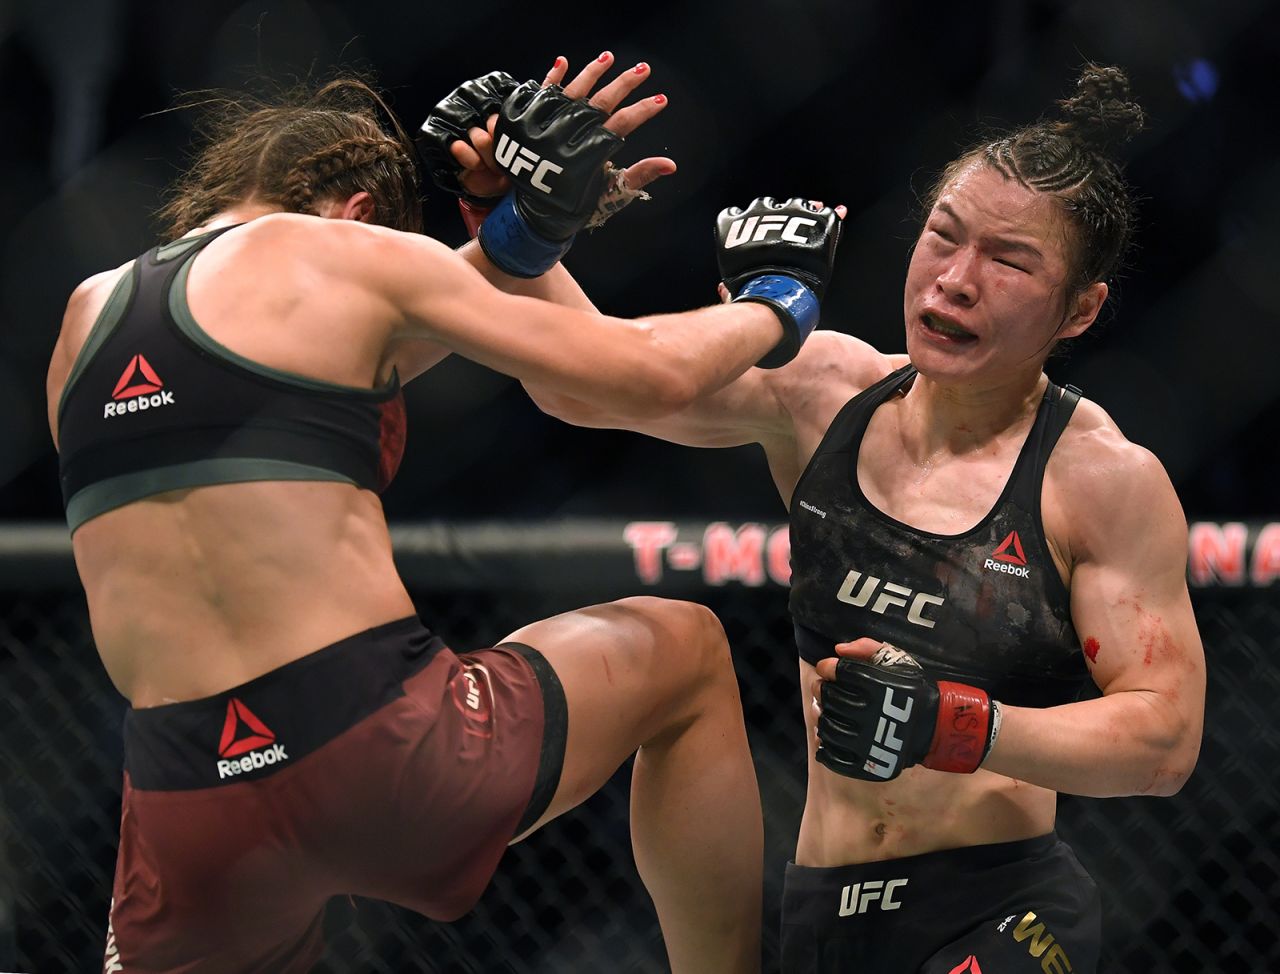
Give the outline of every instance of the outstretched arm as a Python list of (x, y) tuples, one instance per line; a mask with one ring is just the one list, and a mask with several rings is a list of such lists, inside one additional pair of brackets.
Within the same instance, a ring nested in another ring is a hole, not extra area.
[[(363, 320), (384, 322), (383, 343), (425, 339), (523, 381), (533, 382), (587, 403), (620, 403), (638, 415), (661, 415), (724, 385), (777, 344), (783, 332), (777, 315), (771, 308), (745, 304), (717, 306), (680, 314), (627, 321), (497, 291), (460, 256), (436, 240), (355, 222), (330, 220), (320, 233), (311, 220), (295, 229), (329, 289), (331, 304), (344, 306)], [(276, 217), (279, 226), (290, 218)]]

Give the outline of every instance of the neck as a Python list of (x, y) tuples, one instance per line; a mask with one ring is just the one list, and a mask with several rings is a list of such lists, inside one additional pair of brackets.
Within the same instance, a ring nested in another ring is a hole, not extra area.
[(900, 428), (904, 449), (912, 459), (921, 462), (942, 453), (957, 455), (974, 452), (987, 446), (1001, 435), (1020, 426), (1035, 413), (1049, 381), (1042, 371), (1031, 375), (1018, 375), (999, 385), (978, 387), (941, 385), (921, 374), (917, 375), (906, 393)]
[(233, 205), (220, 211), (201, 226), (190, 231), (187, 236), (210, 231), (237, 224), (245, 223), (262, 216), (283, 212), (280, 206), (251, 199)]

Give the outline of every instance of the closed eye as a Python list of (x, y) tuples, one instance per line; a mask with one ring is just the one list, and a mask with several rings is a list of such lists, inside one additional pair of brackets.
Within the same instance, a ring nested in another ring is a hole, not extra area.
[(996, 262), (1003, 265), (1024, 273), (1029, 273), (1027, 268), (1004, 258), (996, 258)]

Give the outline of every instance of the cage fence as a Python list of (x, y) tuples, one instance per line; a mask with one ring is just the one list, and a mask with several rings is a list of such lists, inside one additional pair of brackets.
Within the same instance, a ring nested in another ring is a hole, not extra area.
[[(1280, 602), (1273, 582), (1280, 573), (1280, 524), (1199, 522), (1191, 527), (1189, 579), (1209, 667), (1205, 738), (1196, 774), (1176, 798), (1060, 799), (1059, 830), (1104, 890), (1104, 970), (1111, 972), (1266, 972), (1280, 970), (1280, 734), (1275, 717), (1280, 691)], [(586, 521), (524, 524), (405, 524), (392, 529), (397, 560), (425, 622), (459, 651), (492, 644), (526, 622), (582, 605), (645, 592), (700, 601), (717, 612), (731, 640), (765, 812), (764, 968), (776, 969), (782, 872), (792, 850), (804, 797), (805, 759), (794, 647), (786, 610), (787, 550), (785, 525)], [(49, 973), (101, 970), (120, 806), (122, 701), (98, 662), (63, 528), (25, 524), (0, 533), (0, 970)], [(509, 851), (478, 907), (456, 923), (442, 924), (373, 900), (336, 898), (326, 916), (328, 946), (318, 972), (648, 972), (666, 969), (657, 918), (633, 865), (628, 828), (629, 767), (623, 766), (596, 796)]]

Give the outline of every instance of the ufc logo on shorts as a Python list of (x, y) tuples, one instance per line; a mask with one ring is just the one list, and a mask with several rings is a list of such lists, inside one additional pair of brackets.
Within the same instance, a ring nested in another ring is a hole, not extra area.
[(840, 917), (866, 913), (873, 902), (878, 902), (880, 911), (898, 910), (902, 904), (894, 900), (895, 891), (908, 884), (908, 879), (896, 879), (888, 881), (872, 880), (857, 884), (843, 886), (838, 914)]
[(463, 676), (466, 686), (466, 690), (464, 700), (466, 706), (473, 710), (479, 711), (481, 700), (480, 683), (470, 671), (464, 671)]
[(932, 629), (937, 623), (925, 617), (924, 612), (929, 605), (941, 605), (945, 602), (944, 598), (924, 593), (914, 593), (910, 588), (890, 582), (884, 582), (876, 576), (867, 576), (859, 587), (859, 582), (863, 577), (862, 573), (852, 569), (847, 575), (836, 596), (839, 601), (861, 608), (866, 606), (879, 589), (879, 594), (869, 608), (875, 613), (884, 614), (891, 607), (907, 608), (907, 618), (910, 623)]
[(451, 693), (455, 707), (465, 717), (464, 733), (486, 739), (492, 736), (495, 705), (492, 687), (492, 677), (484, 664), (472, 663), (464, 667), (450, 682)]
[(913, 707), (913, 697), (904, 693), (906, 698), (905, 707), (894, 704), (894, 688), (886, 686), (881, 715), (878, 721), (873, 743), (869, 748), (868, 757), (864, 764), (864, 770), (887, 780), (892, 777), (897, 768), (903, 743), (898, 733), (901, 724), (909, 720)]
[(749, 242), (760, 242), (765, 240), (770, 233), (779, 232), (780, 239), (785, 241), (804, 244), (809, 243), (809, 238), (797, 232), (804, 227), (812, 227), (817, 225), (817, 219), (797, 216), (790, 217), (779, 215), (752, 216), (737, 219), (731, 225), (724, 245), (727, 250)]
[(527, 170), (534, 170), (530, 182), (533, 187), (545, 193), (551, 193), (553, 188), (545, 182), (546, 176), (561, 173), (564, 168), (540, 156), (528, 148), (521, 146), (503, 133), (499, 138), (495, 154), (498, 164), (515, 178)]

